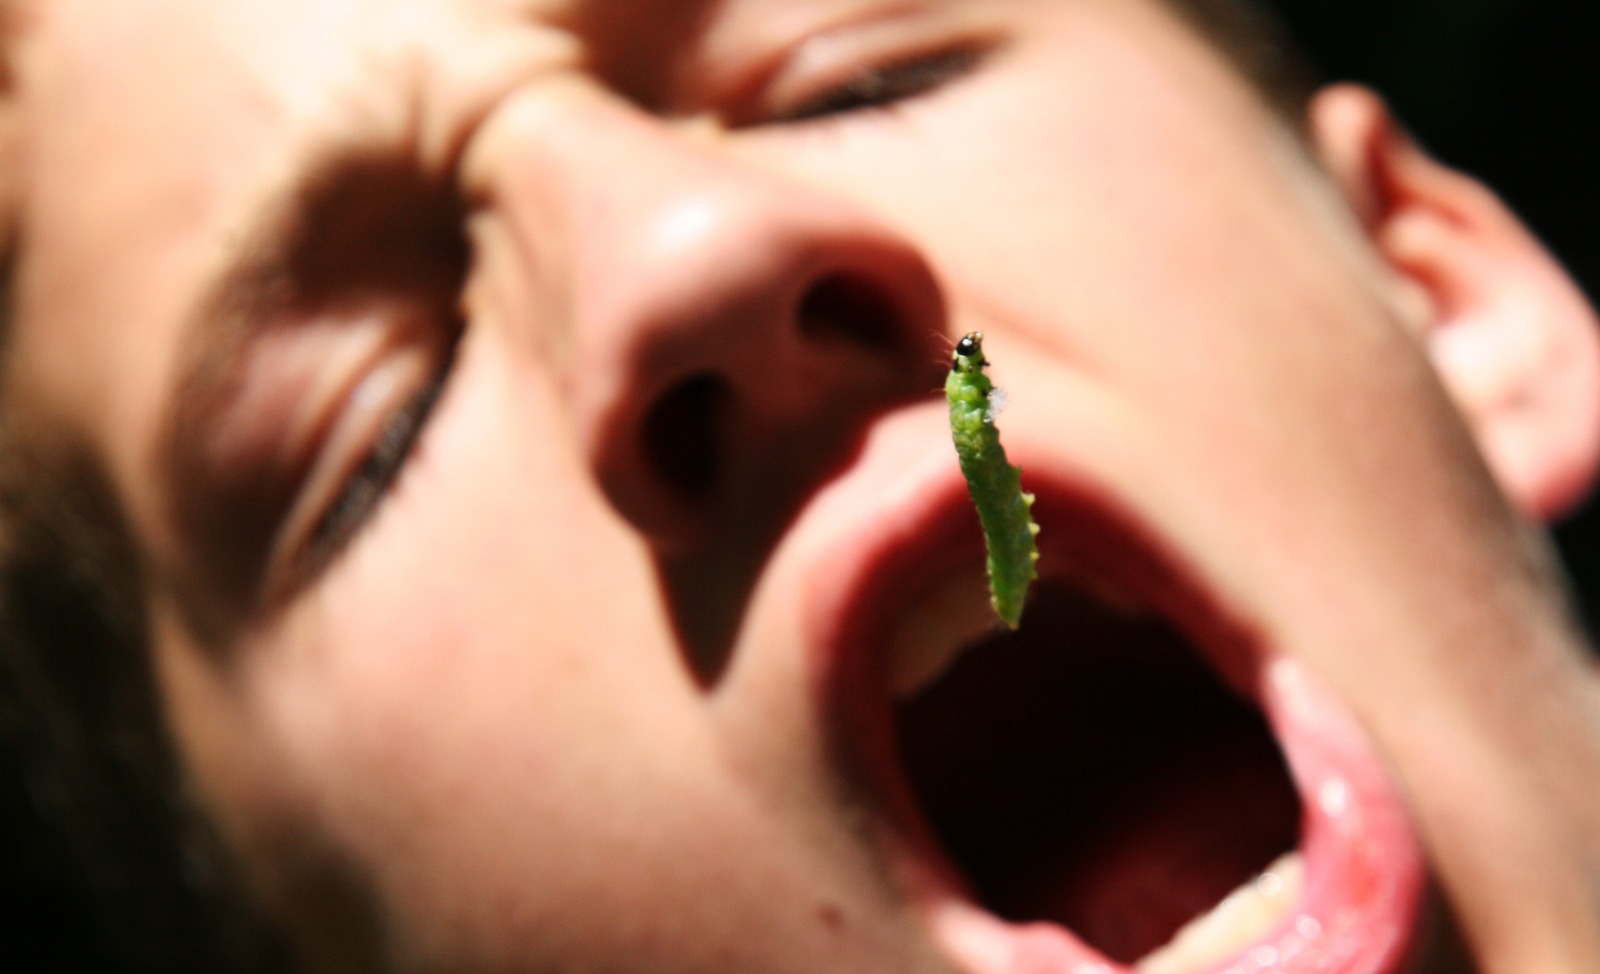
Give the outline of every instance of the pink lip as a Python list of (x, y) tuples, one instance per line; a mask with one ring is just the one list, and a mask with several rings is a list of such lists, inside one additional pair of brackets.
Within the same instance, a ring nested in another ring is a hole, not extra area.
[[(1262, 939), (1196, 974), (1392, 974), (1403, 966), (1416, 938), (1426, 881), (1422, 854), (1400, 797), (1362, 730), (1344, 707), (1293, 660), (1276, 655), (1217, 605), (1203, 587), (1091, 484), (1065, 476), (1041, 476), (1046, 464), (1024, 462), (1026, 485), (1037, 493), (1036, 518), (1044, 527), (1042, 569), (1065, 563), (1086, 567), (1147, 601), (1186, 631), (1228, 681), (1259, 702), (1286, 755), (1304, 808), (1301, 845), (1306, 880), (1299, 906)], [(956, 867), (934, 841), (899, 767), (878, 651), (892, 623), (926, 587), (953, 568), (981, 559), (981, 536), (954, 459), (901, 465), (872, 494), (880, 501), (863, 512), (851, 544), (812, 572), (812, 673), (819, 697), (853, 770), (884, 805), (890, 825), (883, 843), (938, 941), (963, 968), (978, 974), (1120, 974), (1133, 969), (1109, 961), (1062, 926), (1051, 923), (1009, 924), (973, 902)]]

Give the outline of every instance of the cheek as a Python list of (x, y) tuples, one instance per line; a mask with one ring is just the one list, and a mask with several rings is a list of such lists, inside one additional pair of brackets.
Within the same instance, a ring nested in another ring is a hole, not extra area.
[[(541, 380), (495, 367), (469, 349), (414, 461), (374, 521), (268, 644), (257, 647), (250, 677), (267, 733), (278, 739), (303, 787), (316, 832), (367, 870), (386, 900), (403, 912), (425, 911), (430, 918), (415, 930), (468, 929), (491, 921), (486, 904), (557, 913), (584, 900), (581, 890), (606, 883), (606, 865), (627, 858), (641, 878), (665, 860), (678, 814), (716, 813), (707, 789), (715, 774), (695, 692), (672, 641), (644, 551), (613, 515), (557, 434), (559, 413)], [(613, 879), (618, 897), (649, 899), (653, 885)]]
[[(1330, 473), (1312, 461), (1341, 456), (1351, 444), (1372, 443), (1371, 405), (1419, 400), (1432, 410), (1437, 392), (1417, 371), (1418, 351), (1397, 329), (1371, 282), (1374, 271), (1354, 224), (1334, 212), (1299, 147), (1227, 68), (1169, 25), (1129, 31), (1114, 19), (1140, 16), (1137, 5), (1112, 4), (1041, 25), (1042, 41), (1026, 42), (967, 85), (907, 106), (894, 139), (868, 121), (846, 124), (798, 155), (809, 176), (841, 187), (888, 214), (934, 260), (955, 317), (950, 333), (989, 329), (1007, 341), (1027, 340), (1036, 358), (1058, 361), (1071, 373), (1043, 379), (1046, 388), (1090, 384), (1090, 395), (1119, 399), (1160, 435), (1150, 446), (1180, 468), (1216, 474), (1215, 495), (1226, 499), (1250, 484), (1312, 492)], [(1294, 486), (1263, 464), (1305, 461)], [(997, 369), (996, 383), (1007, 385), (1014, 361)]]
[(1138, 16), (1138, 5), (1110, 4), (1094, 10), (1038, 5), (1034, 35), (998, 55), (994, 65), (946, 91), (904, 107), (903, 118), (848, 120), (814, 138), (770, 145), (772, 157), (886, 212), (934, 261), (959, 316), (952, 333), (998, 324), (1015, 326), (1100, 372), (1113, 370), (1153, 391), (1172, 387), (1171, 378), (1154, 370), (1218, 355), (1216, 323), (1235, 329), (1241, 317), (1266, 319), (1249, 304), (1300, 244), (1282, 225), (1290, 209), (1304, 204), (1288, 166), (1288, 143), (1236, 78), (1164, 21), (1131, 29), (1121, 20)]

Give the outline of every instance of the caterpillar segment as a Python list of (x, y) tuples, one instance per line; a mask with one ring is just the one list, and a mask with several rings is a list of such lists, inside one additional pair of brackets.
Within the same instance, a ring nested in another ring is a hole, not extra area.
[(999, 619), (1010, 629), (1016, 629), (1020, 623), (1028, 588), (1037, 576), (1038, 553), (1035, 539), (1040, 529), (1030, 514), (1034, 496), (1021, 490), (1020, 469), (1010, 464), (1001, 443), (994, 416), (996, 391), (986, 373), (981, 333), (973, 332), (958, 341), (945, 389), (950, 411), (950, 425), (959, 463), (978, 513), (986, 544), (991, 603)]

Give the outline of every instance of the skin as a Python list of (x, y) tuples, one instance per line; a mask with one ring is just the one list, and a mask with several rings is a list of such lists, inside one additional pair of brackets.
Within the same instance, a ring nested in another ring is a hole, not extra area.
[[(1333, 89), (1313, 105), (1308, 153), (1202, 43), (1142, 0), (588, 2), (581, 0), (49, 0), (16, 8), (14, 85), (5, 107), (6, 198), (21, 236), (8, 406), (101, 459), (141, 550), (157, 670), (174, 734), (201, 794), (262, 890), (329, 968), (367, 957), (448, 970), (947, 971), (969, 962), (932, 919), (914, 846), (885, 813), (840, 699), (818, 687), (820, 589), (928, 485), (952, 476), (939, 386), (951, 340), (981, 329), (1008, 391), (1007, 446), (1032, 476), (1113, 496), (1283, 658), (1318, 676), (1386, 761), (1473, 960), (1487, 974), (1600, 971), (1600, 694), (1527, 519), (1553, 513), (1589, 486), (1599, 440), (1593, 315), (1554, 263), (1488, 192), (1422, 156), (1363, 91)], [(358, 180), (315, 220), (301, 265), (348, 271), (252, 318), (287, 323), (221, 360), (242, 363), (230, 380), (180, 381), (223, 329), (206, 302), (233, 265), (265, 252), (284, 201), (332, 143), (417, 177)], [(331, 561), (299, 553), (383, 424), (438, 373), (454, 347), (447, 383), (403, 472)], [(997, 45), (973, 71), (897, 108), (783, 122), (851, 72), (943, 44)], [(434, 281), (407, 255), (448, 252), (365, 230), (385, 212), (424, 212), (441, 185), (469, 214), (458, 343), (451, 274)], [(658, 423), (661, 402), (720, 419), (707, 468), (664, 470), (651, 437), (682, 453), (685, 423)], [(372, 927), (334, 925), (299, 892), (327, 875), (343, 876)], [(804, 309), (820, 280), (855, 300)]]

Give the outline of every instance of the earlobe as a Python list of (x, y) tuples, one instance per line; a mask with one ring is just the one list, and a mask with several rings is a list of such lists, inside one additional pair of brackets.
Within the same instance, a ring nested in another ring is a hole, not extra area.
[(1393, 303), (1399, 316), (1416, 330), (1437, 370), (1467, 420), (1504, 490), (1530, 516), (1548, 519), (1563, 513), (1591, 488), (1600, 462), (1600, 326), (1586, 299), (1555, 260), (1500, 199), (1479, 182), (1432, 159), (1396, 125), (1383, 101), (1366, 89), (1341, 84), (1319, 93), (1310, 109), (1310, 126), (1320, 158), (1357, 213), (1382, 257), (1395, 272)]

